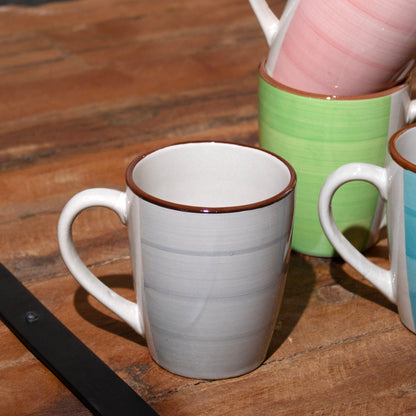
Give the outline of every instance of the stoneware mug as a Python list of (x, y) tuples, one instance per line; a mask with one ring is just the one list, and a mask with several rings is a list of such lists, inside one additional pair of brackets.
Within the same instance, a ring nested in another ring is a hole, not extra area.
[(336, 96), (366, 94), (384, 90), (404, 80), (412, 67), (416, 53), (416, 2), (407, 0), (296, 0), (287, 4), (280, 22), (274, 23), (272, 11), (268, 7), (264, 0), (249, 0), (262, 27), (270, 46), (266, 70), (271, 77), (288, 86), (305, 91)]
[[(319, 213), (322, 226), (328, 238), (342, 257), (346, 261), (373, 284), (391, 301), (397, 305), (400, 317), (406, 327), (415, 333), (416, 311), (416, 125), (406, 127), (393, 135), (389, 143), (389, 160), (386, 168), (367, 164), (355, 163), (344, 165), (333, 172), (323, 185), (319, 201)], [(391, 269), (386, 270), (374, 264), (352, 246), (339, 230), (334, 220), (331, 210), (331, 199), (336, 189), (349, 181), (366, 181), (374, 185), (379, 191), (381, 196), (387, 203), (387, 223), (390, 265)]]
[[(145, 338), (152, 357), (161, 366), (174, 373), (192, 378), (217, 379), (241, 375), (254, 369), (263, 362), (271, 339), (281, 302), (288, 266), (292, 230), (296, 176), (292, 167), (280, 157), (255, 147), (221, 142), (189, 142), (160, 148), (138, 157), (131, 162), (126, 172), (127, 192), (101, 188), (85, 190), (74, 196), (66, 205), (59, 220), (58, 237), (61, 254), (69, 270), (84, 288)], [(114, 210), (128, 227), (133, 276), (137, 302), (131, 302), (118, 295), (94, 276), (82, 262), (76, 252), (71, 234), (72, 222), (81, 211), (91, 206), (102, 206)]]
[(273, 77), (274, 70), (285, 35), (290, 25), (292, 19), (301, 0), (287, 0), (286, 4), (280, 19), (277, 17), (269, 7), (266, 0), (248, 0), (259, 22), (265, 36), (267, 42), (270, 48), (266, 65), (266, 70), (269, 75)]
[[(290, 88), (273, 80), (266, 72), (263, 62), (260, 66), (258, 99), (259, 103), (259, 129), (260, 147), (283, 156), (294, 168), (298, 177), (292, 248), (296, 251), (315, 256), (331, 257), (336, 254), (320, 226), (317, 207), (320, 189), (328, 175), (341, 165), (352, 162), (363, 162), (384, 166), (388, 138), (415, 117), (416, 103), (410, 99), (408, 83), (376, 94), (333, 98), (325, 95), (311, 94)], [(353, 243), (360, 251), (374, 243), (377, 238), (383, 213), (383, 204), (378, 203), (378, 192), (368, 183), (353, 183), (345, 186), (335, 195), (333, 202), (334, 215), (342, 232), (346, 232)]]

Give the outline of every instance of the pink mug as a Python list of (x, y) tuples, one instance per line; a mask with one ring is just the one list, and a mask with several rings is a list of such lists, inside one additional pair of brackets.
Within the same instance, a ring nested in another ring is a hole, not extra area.
[(263, 0), (249, 0), (267, 38), (270, 48), (266, 70), (271, 77), (290, 87), (310, 92), (337, 96), (342, 95), (356, 95), (372, 93), (391, 87), (404, 79), (409, 73), (414, 63), (416, 54), (416, 0), (289, 0), (280, 20), (276, 18)]

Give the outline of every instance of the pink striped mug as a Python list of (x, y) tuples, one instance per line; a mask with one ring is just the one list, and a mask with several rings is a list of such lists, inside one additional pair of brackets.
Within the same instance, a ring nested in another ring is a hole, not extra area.
[(276, 18), (264, 0), (249, 0), (261, 25), (270, 46), (266, 70), (270, 76), (279, 82), (293, 88), (315, 93), (334, 95), (356, 95), (372, 93), (391, 87), (404, 79), (412, 68), (416, 55), (416, 0), (289, 0), (280, 20)]

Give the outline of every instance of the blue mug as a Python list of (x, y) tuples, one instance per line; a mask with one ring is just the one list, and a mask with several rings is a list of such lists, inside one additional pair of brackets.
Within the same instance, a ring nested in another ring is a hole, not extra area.
[[(351, 163), (342, 166), (329, 175), (321, 190), (319, 200), (319, 216), (322, 227), (328, 239), (343, 259), (347, 262), (383, 293), (388, 299), (397, 305), (401, 320), (406, 327), (415, 333), (416, 313), (416, 123), (400, 130), (392, 136), (389, 142), (389, 153), (386, 168), (364, 163)], [(345, 183), (356, 180), (368, 182), (376, 186), (381, 196), (387, 203), (387, 222), (389, 253), (391, 269), (386, 270), (374, 264), (352, 246), (350, 242), (344, 237), (335, 224), (331, 209), (331, 200), (336, 190)]]

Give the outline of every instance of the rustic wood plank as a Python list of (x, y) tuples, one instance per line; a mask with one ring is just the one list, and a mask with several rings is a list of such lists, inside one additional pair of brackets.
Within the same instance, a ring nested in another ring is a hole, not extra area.
[(67, 158), (71, 156), (117, 148), (148, 141), (156, 141), (162, 139), (182, 140), (207, 137), (247, 142), (248, 138), (253, 144), (257, 139), (257, 126), (256, 77), (254, 76), (221, 87), (197, 89), (172, 96), (167, 94), (149, 98), (123, 98), (119, 100), (84, 106), (66, 111), (58, 111), (39, 117), (28, 117), (0, 125), (0, 171), (9, 171), (26, 166), (32, 166), (39, 162)]
[[(217, 139), (257, 145), (257, 64), (267, 52), (267, 44), (248, 2), (217, 0), (189, 1), (78, 0), (62, 2), (51, 2), (38, 7), (0, 6), (0, 141), (0, 260), (74, 333), (162, 415), (291, 415), (308, 414), (331, 415), (399, 415), (416, 413), (416, 337), (401, 325), (396, 308), (340, 259), (321, 259), (293, 253), (282, 306), (266, 362), (250, 374), (229, 380), (211, 381), (188, 379), (167, 372), (152, 361), (145, 340), (85, 292), (69, 274), (60, 257), (56, 239), (56, 225), (63, 206), (72, 195), (86, 188), (100, 186), (124, 190), (124, 170), (135, 155), (161, 145), (187, 140)], [(77, 399), (21, 345), (4, 325), (0, 324), (0, 415), (88, 415)], [(105, 209), (91, 209), (81, 214), (74, 224), (74, 237), (82, 259), (102, 281), (127, 298), (134, 301), (127, 231), (115, 214)], [(365, 254), (377, 264), (388, 268), (387, 240), (385, 234), (379, 243)], [(279, 16), (285, 3), (281, 0), (268, 2)]]
[(200, 384), (198, 389), (184, 388), (162, 398), (154, 408), (162, 413), (169, 415), (179, 414), (188, 415), (196, 413), (202, 415), (221, 414), (222, 403), (232, 403), (230, 410), (233, 414), (246, 415), (259, 414), (276, 415), (323, 414), (378, 414), (382, 415), (409, 414), (415, 409), (415, 369), (412, 365), (399, 371), (391, 371), (397, 366), (401, 366), (402, 359), (412, 360), (414, 355), (398, 338), (404, 339), (415, 348), (415, 337), (407, 332), (403, 334), (403, 328), (395, 328), (384, 331), (378, 331), (363, 338), (347, 340), (343, 343), (305, 352), (289, 359), (267, 364), (251, 374), (224, 382), (207, 382)]

